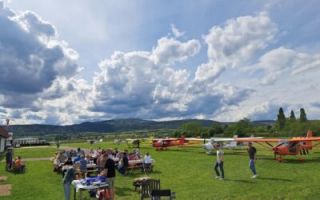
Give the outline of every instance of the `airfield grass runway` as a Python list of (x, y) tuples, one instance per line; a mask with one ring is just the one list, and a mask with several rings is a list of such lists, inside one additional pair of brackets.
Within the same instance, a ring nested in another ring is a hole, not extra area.
[[(215, 160), (215, 155), (206, 155), (200, 146), (184, 147), (178, 147), (172, 148), (166, 151), (155, 151), (150, 144), (143, 144), (141, 148), (142, 153), (149, 152), (155, 161), (155, 165), (154, 172), (149, 174), (150, 177), (161, 179), (161, 189), (169, 188), (176, 193), (176, 199), (181, 200), (196, 199), (194, 200), (229, 199), (320, 199), (320, 175), (319, 171), (320, 167), (320, 149), (314, 149), (306, 158), (304, 162), (299, 161), (294, 157), (289, 157), (285, 162), (281, 163), (274, 161), (272, 152), (259, 148), (258, 149), (256, 168), (259, 175), (258, 179), (250, 179), (252, 175), (248, 166), (248, 157), (245, 150), (225, 150), (225, 180), (216, 180), (213, 171), (213, 167)], [(62, 177), (52, 171), (52, 163), (49, 161), (26, 161), (27, 169), (26, 174), (20, 174), (16, 175), (4, 171), (4, 162), (0, 163), (0, 175), (9, 177), (6, 181), (0, 184), (12, 184), (11, 195), (0, 199), (5, 200), (63, 200), (63, 196)], [(121, 200), (131, 200), (140, 198), (139, 193), (134, 191), (132, 184), (132, 179), (145, 175), (139, 171), (137, 171), (127, 176), (116, 175), (116, 199)], [(15, 155), (22, 155), (23, 158), (40, 158), (51, 157), (56, 150), (53, 146), (45, 148), (23, 148), (15, 150)], [(63, 144), (67, 147), (80, 147), (85, 148), (98, 147), (105, 148), (116, 147), (111, 143), (100, 143), (92, 145), (84, 143), (75, 143), (71, 144)], [(120, 144), (117, 148), (121, 150), (129, 148), (124, 144)]]

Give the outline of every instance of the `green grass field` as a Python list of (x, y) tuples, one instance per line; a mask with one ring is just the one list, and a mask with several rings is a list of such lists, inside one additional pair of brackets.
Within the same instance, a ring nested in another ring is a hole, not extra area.
[[(201, 147), (178, 147), (165, 151), (156, 151), (148, 145), (143, 145), (141, 149), (143, 153), (148, 151), (156, 161), (154, 171), (150, 176), (161, 180), (161, 189), (169, 188), (176, 193), (177, 200), (194, 199), (319, 199), (320, 192), (319, 187), (320, 173), (318, 172), (320, 161), (320, 150), (313, 150), (311, 154), (302, 162), (297, 160), (293, 157), (289, 158), (283, 163), (279, 163), (273, 160), (273, 156), (271, 152), (258, 148), (258, 158), (256, 166), (259, 177), (256, 179), (251, 179), (251, 174), (248, 165), (248, 157), (245, 150), (225, 150), (225, 180), (221, 181), (214, 178), (213, 171), (213, 167), (215, 159), (215, 155), (206, 155), (203, 151)], [(4, 163), (1, 163), (0, 170), (0, 174), (8, 176), (7, 182), (13, 185), (12, 193), (10, 197), (0, 197), (0, 199), (7, 200), (36, 200), (40, 199), (55, 200), (63, 200), (63, 190), (61, 180), (61, 176), (52, 171), (52, 164), (48, 161), (27, 161), (27, 173), (15, 175), (4, 171)], [(132, 183), (133, 178), (144, 175), (138, 171), (128, 176), (122, 176), (117, 173), (116, 182), (116, 189), (117, 199), (124, 200), (139, 199), (139, 194), (135, 192)], [(48, 154), (54, 153), (54, 148), (42, 149), (44, 148), (25, 149), (21, 149), (15, 151), (15, 155), (20, 154), (30, 158), (52, 156)], [(65, 144), (65, 146), (74, 147), (90, 148), (91, 144)], [(99, 143), (92, 146), (106, 148), (115, 146), (110, 143)], [(117, 147), (120, 149), (128, 148), (124, 144)]]

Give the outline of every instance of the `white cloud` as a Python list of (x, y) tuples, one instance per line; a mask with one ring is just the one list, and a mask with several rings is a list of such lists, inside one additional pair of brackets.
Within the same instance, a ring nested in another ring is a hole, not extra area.
[[(150, 51), (114, 52), (112, 56), (99, 63), (100, 71), (96, 72), (91, 83), (83, 80), (78, 74), (80, 68), (77, 63), (79, 56), (67, 43), (58, 37), (56, 28), (31, 11), (18, 14), (6, 9), (0, 12), (0, 26), (7, 29), (0, 29), (0, 116), (12, 116), (19, 122), (52, 123), (70, 124), (90, 119), (126, 117), (135, 117), (151, 119), (167, 119), (201, 117), (227, 121), (234, 121), (246, 117), (253, 119), (273, 119), (279, 107), (296, 110), (303, 106), (313, 112), (320, 111), (317, 101), (320, 93), (318, 74), (320, 67), (320, 54), (303, 52), (296, 49), (282, 46), (271, 49), (269, 43), (274, 45), (278, 28), (271, 20), (267, 13), (262, 12), (254, 16), (244, 16), (229, 20), (222, 26), (213, 26), (203, 39), (208, 48), (208, 60), (198, 66), (195, 71), (174, 66), (183, 64), (200, 52), (200, 41), (196, 39), (181, 40), (182, 33), (173, 24), (171, 28), (175, 38), (161, 37)], [(239, 77), (231, 78), (227, 74), (240, 72)], [(255, 76), (247, 76), (248, 72)]]
[(182, 32), (178, 29), (176, 27), (174, 24), (171, 24), (171, 30), (173, 34), (176, 38), (182, 37), (185, 33), (186, 32)]
[(255, 16), (244, 16), (228, 20), (223, 27), (217, 26), (212, 27), (207, 35), (203, 37), (208, 46), (208, 56), (209, 60), (207, 64), (203, 64), (197, 68), (196, 79), (202, 81), (206, 79), (214, 79), (217, 77), (227, 68), (241, 67), (251, 61), (252, 57), (256, 55), (257, 51), (264, 49), (272, 40), (277, 32), (277, 28), (266, 13), (262, 12)]
[(182, 62), (195, 55), (199, 52), (201, 46), (199, 41), (197, 40), (192, 39), (185, 42), (181, 42), (175, 39), (171, 38), (164, 37), (160, 39), (159, 39), (157, 43), (157, 46), (153, 49), (152, 54), (152, 60), (153, 58), (155, 64), (173, 64), (176, 62)]
[(208, 116), (215, 112), (219, 106), (228, 103), (233, 104), (233, 98), (238, 98), (238, 95), (246, 96), (245, 90), (223, 84), (211, 84), (205, 85), (194, 81), (189, 71), (184, 69), (178, 70), (168, 66), (177, 62), (181, 62), (194, 55), (199, 51), (200, 45), (197, 40), (190, 40), (183, 42), (170, 38), (161, 38), (151, 52), (127, 52), (129, 53), (118, 52), (114, 53), (110, 58), (105, 60), (100, 63), (101, 72), (96, 75), (94, 79), (94, 98), (92, 110), (103, 113), (110, 117), (130, 117), (151, 118), (155, 119), (173, 117), (181, 117)]
[(283, 76), (290, 76), (294, 77), (300, 75), (298, 74), (303, 74), (309, 71), (316, 71), (320, 69), (320, 54), (313, 55), (301, 52), (283, 47), (279, 47), (268, 52), (261, 56), (258, 63), (254, 65), (254, 70), (258, 69), (262, 69), (264, 71), (263, 78), (261, 81), (262, 84), (274, 84), (279, 78), (283, 78)]
[(91, 86), (76, 76), (80, 69), (77, 63), (78, 55), (76, 51), (70, 48), (66, 42), (58, 38), (57, 33), (54, 26), (40, 18), (37, 14), (29, 11), (17, 14), (7, 8), (0, 11), (0, 26), (5, 28), (0, 30), (0, 102), (3, 107), (2, 110), (4, 114), (10, 117), (16, 118), (16, 122), (58, 123), (71, 123), (79, 120), (79, 115), (86, 114), (90, 116), (87, 106), (89, 102), (87, 96), (91, 90)]

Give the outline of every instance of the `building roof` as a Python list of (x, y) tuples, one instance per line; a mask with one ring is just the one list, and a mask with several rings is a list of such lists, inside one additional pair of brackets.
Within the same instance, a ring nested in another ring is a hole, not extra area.
[(0, 137), (2, 137), (6, 138), (10, 137), (8, 131), (2, 127), (0, 127)]

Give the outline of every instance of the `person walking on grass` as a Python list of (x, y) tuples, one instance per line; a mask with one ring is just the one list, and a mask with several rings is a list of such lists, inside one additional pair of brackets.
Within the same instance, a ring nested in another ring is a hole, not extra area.
[(99, 175), (101, 176), (105, 176), (107, 179), (107, 183), (108, 181), (109, 186), (105, 194), (105, 197), (111, 200), (114, 200), (115, 198), (114, 187), (115, 189), (115, 178), (116, 174), (115, 169), (115, 162), (113, 159), (112, 150), (108, 149), (107, 151), (108, 159), (107, 159), (105, 164), (104, 169)]
[(72, 165), (72, 163), (68, 163), (67, 165), (66, 163), (66, 167), (65, 165), (66, 170), (64, 174), (63, 180), (64, 192), (65, 200), (70, 200), (70, 193), (71, 189), (70, 186), (72, 182), (74, 179), (75, 175), (75, 171)]
[(252, 178), (256, 178), (257, 176), (255, 165), (256, 157), (256, 153), (257, 151), (255, 147), (253, 147), (251, 142), (249, 142), (248, 145), (248, 149), (247, 149), (250, 161), (249, 162), (249, 166), (253, 174)]
[(221, 144), (217, 144), (214, 146), (216, 150), (216, 161), (214, 169), (215, 169), (216, 177), (218, 179), (223, 180), (224, 178), (224, 170), (223, 166), (224, 160), (224, 153), (220, 145)]

